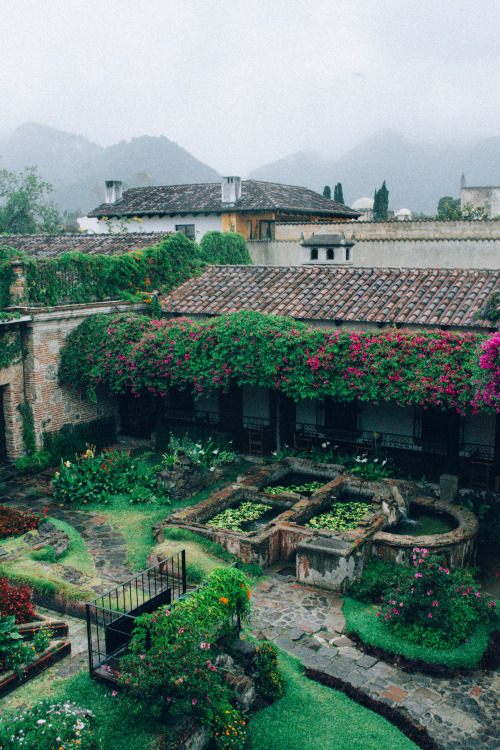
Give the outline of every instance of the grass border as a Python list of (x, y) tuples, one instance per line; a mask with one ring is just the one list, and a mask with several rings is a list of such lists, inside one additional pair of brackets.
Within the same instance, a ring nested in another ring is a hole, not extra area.
[(470, 635), (469, 642), (457, 647), (444, 649), (434, 649), (410, 643), (395, 635), (388, 630), (380, 619), (376, 618), (377, 605), (369, 604), (345, 597), (342, 611), (346, 619), (346, 633), (352, 632), (356, 633), (364, 644), (383, 650), (388, 655), (397, 655), (409, 660), (421, 662), (428, 665), (451, 669), (461, 668), (472, 669), (478, 666), (488, 647), (490, 638), (493, 632), (498, 629), (498, 625), (494, 623), (482, 624)]

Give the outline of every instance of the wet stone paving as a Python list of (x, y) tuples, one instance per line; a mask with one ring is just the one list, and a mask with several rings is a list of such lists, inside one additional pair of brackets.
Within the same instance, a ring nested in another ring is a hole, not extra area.
[(341, 612), (342, 600), (340, 595), (296, 584), (293, 576), (274, 572), (269, 579), (255, 586), (252, 598), (252, 631), (254, 635), (269, 638), (280, 648), (300, 659), (304, 666), (321, 671), (355, 687), (371, 698), (402, 711), (416, 723), (425, 727), (434, 741), (445, 750), (467, 748), (471, 750), (500, 750), (500, 673), (477, 671), (452, 679), (431, 677), (415, 672), (410, 673), (401, 668), (364, 654), (345, 634), (345, 620)]

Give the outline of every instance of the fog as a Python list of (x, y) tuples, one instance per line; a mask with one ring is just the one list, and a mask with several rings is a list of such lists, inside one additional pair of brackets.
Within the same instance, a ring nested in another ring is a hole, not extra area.
[(103, 146), (142, 134), (167, 136), (222, 173), (245, 174), (257, 166), (300, 150), (312, 149), (335, 156), (381, 130), (393, 129), (416, 141), (461, 142), (499, 135), (500, 59), (498, 40), (500, 9), (499, 0), (421, 0), (414, 2), (395, 0), (134, 0), (46, 0), (2, 0), (2, 41), (0, 51), (0, 135), (29, 120), (81, 134)]

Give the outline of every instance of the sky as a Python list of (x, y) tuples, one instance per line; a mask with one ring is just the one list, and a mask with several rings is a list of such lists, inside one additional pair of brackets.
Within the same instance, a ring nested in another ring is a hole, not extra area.
[(500, 0), (275, 0), (53, 0), (0, 0), (3, 15), (0, 54), (0, 135), (6, 135), (25, 122), (33, 121), (83, 135), (103, 146), (142, 135), (165, 135), (223, 174), (245, 174), (257, 167), (301, 150), (313, 150), (334, 157), (383, 130), (392, 129), (415, 141), (458, 144), (500, 134)]

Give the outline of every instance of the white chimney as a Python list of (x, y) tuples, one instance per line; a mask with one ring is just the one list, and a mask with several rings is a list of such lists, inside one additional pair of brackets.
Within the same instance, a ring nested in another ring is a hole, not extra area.
[(119, 201), (122, 197), (122, 181), (110, 180), (112, 181), (105, 181), (105, 204), (113, 204)]
[(241, 177), (235, 176), (229, 176), (227, 177), (222, 177), (221, 183), (222, 195), (222, 203), (234, 203), (241, 198)]

